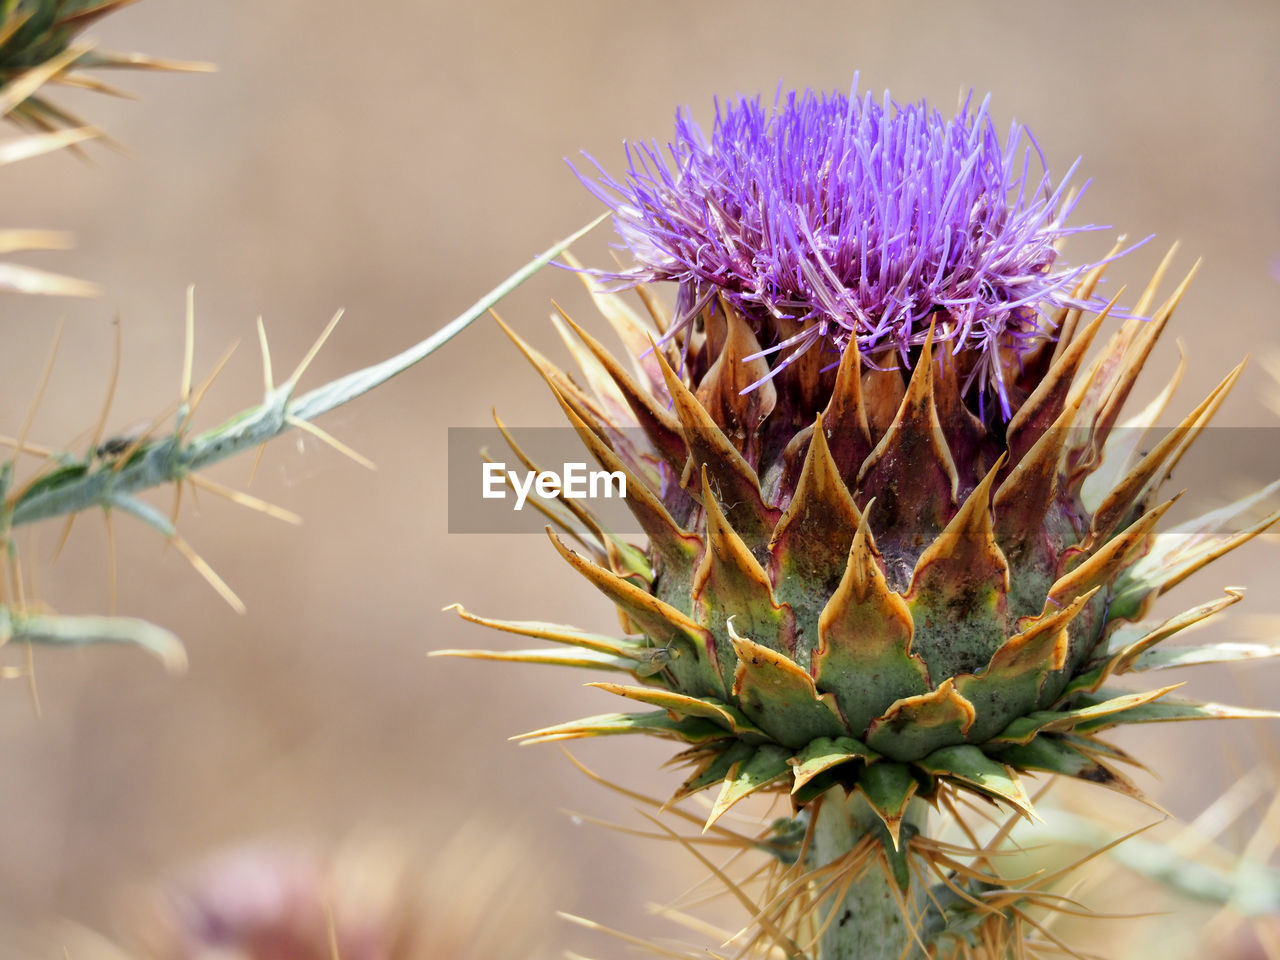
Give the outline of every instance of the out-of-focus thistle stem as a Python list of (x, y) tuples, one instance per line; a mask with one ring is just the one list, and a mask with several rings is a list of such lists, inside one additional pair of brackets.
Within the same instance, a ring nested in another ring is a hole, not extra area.
[[(205, 386), (191, 396), (190, 363), (194, 322), (188, 305), (188, 354), (174, 428), (166, 434), (154, 435), (161, 419), (137, 439), (100, 442), (116, 380), (87, 449), (72, 453), (27, 443), (27, 434), (56, 353), (57, 339), (24, 425), (16, 438), (0, 438), (15, 453), (0, 459), (0, 647), (10, 643), (68, 645), (131, 643), (156, 653), (173, 670), (186, 664), (181, 645), (173, 633), (135, 618), (108, 616), (64, 617), (28, 605), (14, 533), (16, 527), (57, 516), (67, 516), (58, 550), (66, 543), (75, 516), (89, 508), (102, 508), (109, 518), (113, 508), (141, 520), (170, 540), (235, 610), (244, 604), (177, 532), (175, 526), (184, 480), (281, 519), (297, 522), (293, 514), (194, 475), (196, 471), (262, 444), (293, 428), (308, 430), (363, 464), (372, 465), (313, 425), (314, 419), (383, 383), (424, 359), (560, 253), (581, 232), (540, 255), (443, 328), (396, 356), (295, 397), (297, 383), (338, 319), (332, 322), (287, 382), (275, 385), (265, 335), (260, 326), (265, 374), (264, 399), (217, 428), (191, 438), (188, 428)], [(79, 37), (84, 28), (135, 0), (0, 0), (0, 117), (39, 133), (0, 141), (0, 166), (60, 149), (79, 151), (80, 142), (92, 139), (111, 143), (111, 138), (50, 100), (48, 90), (61, 85), (121, 96), (124, 92), (86, 71), (98, 68), (205, 71), (213, 66), (101, 51)], [(0, 262), (0, 291), (87, 296), (100, 294), (99, 286), (21, 264)], [(0, 229), (0, 256), (23, 250), (63, 249), (71, 245), (67, 235), (51, 231)], [(144, 490), (165, 485), (177, 486), (171, 517), (135, 496)], [(17, 464), (23, 454), (45, 458), (34, 473), (20, 474)], [(115, 596), (113, 544), (112, 591)]]
[[(0, 530), (82, 511), (92, 507), (118, 508), (133, 514), (168, 535), (173, 531), (168, 519), (149, 506), (133, 499), (133, 495), (149, 488), (174, 483), (190, 473), (256, 447), (302, 423), (307, 423), (379, 386), (423, 360), (600, 222), (603, 216), (539, 255), (445, 326), (398, 355), (339, 378), (295, 398), (291, 382), (271, 391), (261, 403), (236, 415), (222, 425), (187, 440), (179, 430), (141, 446), (123, 467), (112, 461), (99, 463), (73, 458), (5, 502), (0, 518)], [(0, 475), (0, 494), (5, 494), (7, 477)]]
[[(0, 550), (7, 550), (9, 562), (17, 562), (12, 531), (19, 526), (59, 516), (73, 517), (88, 508), (116, 509), (135, 517), (183, 547), (172, 517), (134, 495), (151, 488), (180, 483), (198, 470), (257, 447), (294, 428), (306, 428), (313, 420), (382, 384), (426, 358), (600, 222), (601, 217), (540, 254), (435, 333), (393, 357), (338, 378), (295, 398), (295, 383), (332, 328), (332, 323), (290, 379), (278, 387), (270, 384), (263, 401), (212, 430), (190, 438), (185, 431), (195, 404), (185, 399), (178, 407), (176, 428), (166, 436), (138, 443), (118, 456), (101, 456), (101, 446), (82, 455), (67, 453), (51, 454), (42, 474), (16, 483), (14, 458), (0, 464)], [(31, 644), (77, 646), (95, 643), (130, 643), (158, 655), (170, 670), (184, 669), (187, 660), (179, 639), (168, 631), (136, 618), (32, 616), (20, 599), (13, 607), (0, 602), (0, 646), (13, 641)], [(197, 557), (188, 556), (235, 609), (244, 610), (237, 597)], [(18, 450), (29, 450), (21, 437), (14, 443)], [(269, 367), (264, 334), (264, 362)]]
[[(830, 910), (818, 947), (818, 960), (892, 960), (922, 956), (911, 947), (915, 935), (908, 920), (915, 911), (905, 910), (908, 898), (920, 898), (923, 893), (919, 884), (911, 888), (894, 874), (906, 871), (907, 841), (912, 834), (925, 832), (928, 807), (920, 800), (911, 800), (900, 827), (901, 848), (896, 851), (885, 840), (886, 828), (881, 818), (860, 793), (847, 794), (839, 787), (823, 795), (814, 826), (813, 853), (818, 868), (848, 860), (859, 861), (847, 879), (835, 885), (840, 901), (822, 905), (824, 911)], [(869, 848), (873, 855), (858, 857)]]

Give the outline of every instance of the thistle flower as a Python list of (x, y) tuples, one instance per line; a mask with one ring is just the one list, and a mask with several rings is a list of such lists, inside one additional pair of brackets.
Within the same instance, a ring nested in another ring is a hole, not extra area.
[[(592, 685), (657, 710), (607, 714), (531, 732), (529, 742), (636, 733), (678, 740), (692, 772), (676, 797), (718, 786), (708, 825), (747, 795), (785, 791), (798, 811), (812, 806), (812, 864), (844, 863), (867, 837), (879, 837), (894, 884), (908, 891), (927, 801), (950, 810), (953, 794), (975, 794), (1032, 817), (1024, 774), (1055, 773), (1142, 797), (1116, 764), (1130, 758), (1098, 735), (1123, 723), (1274, 714), (1168, 698), (1172, 686), (1136, 693), (1111, 686), (1118, 675), (1235, 657), (1230, 644), (1164, 653), (1156, 645), (1241, 599), (1236, 589), (1158, 624), (1143, 622), (1157, 596), (1280, 519), (1278, 512), (1247, 523), (1278, 486), (1162, 534), (1156, 528), (1172, 501), (1159, 499), (1161, 486), (1237, 380), (1240, 366), (1143, 454), (1138, 445), (1171, 400), (1181, 369), (1158, 398), (1116, 430), (1125, 400), (1192, 278), (1152, 311), (1169, 257), (1101, 351), (1085, 361), (1115, 301), (1083, 317), (1112, 255), (1086, 268), (1060, 268), (1052, 244), (1067, 233), (1060, 188), (1033, 200), (1012, 148), (999, 146), (984, 109), (946, 120), (928, 109), (798, 94), (770, 118), (751, 100), (721, 112), (710, 145), (681, 117), (673, 172), (645, 152), (613, 209), (638, 265), (615, 275), (637, 285), (653, 323), (583, 277), (632, 356), (630, 369), (568, 318), (585, 388), (517, 338), (602, 467), (626, 473), (628, 505), (650, 540), (645, 551), (626, 545), (573, 503), (597, 538), (578, 532), (587, 557), (552, 535), (559, 554), (617, 606), (628, 636), (612, 638), (547, 623), (466, 619), (581, 649), (452, 653), (630, 672), (635, 682)], [(878, 873), (835, 896), (841, 921), (821, 924), (821, 959), (906, 957), (916, 923), (900, 892), (886, 890)], [(1008, 422), (975, 417), (969, 383), (993, 384)], [(674, 318), (642, 283), (669, 278), (681, 284)]]
[[(1094, 263), (1067, 266), (1059, 260), (1057, 245), (1068, 235), (1098, 227), (1066, 225), (1077, 199), (1066, 198), (1074, 167), (1054, 186), (1035, 139), (1015, 122), (1002, 144), (985, 101), (974, 111), (969, 100), (950, 118), (922, 102), (905, 105), (849, 94), (792, 93), (768, 110), (758, 97), (718, 105), (709, 140), (687, 111), (678, 112), (669, 163), (655, 144), (627, 147), (628, 168), (621, 182), (600, 169), (600, 183), (583, 180), (614, 212), (615, 226), (636, 261), (632, 269), (602, 274), (629, 284), (671, 279), (681, 285), (675, 330), (689, 325), (718, 294), (744, 317), (767, 350), (781, 355), (768, 374), (774, 376), (807, 351), (824, 346), (843, 348), (853, 337), (864, 356), (893, 352), (906, 364), (938, 317), (948, 318), (934, 340), (965, 360), (965, 388), (974, 382), (996, 394), (1005, 420), (1011, 415), (1007, 378), (1018, 374), (1021, 359), (1054, 333), (1053, 311), (1085, 305), (1071, 294)], [(1042, 173), (1031, 176), (1033, 155)]]

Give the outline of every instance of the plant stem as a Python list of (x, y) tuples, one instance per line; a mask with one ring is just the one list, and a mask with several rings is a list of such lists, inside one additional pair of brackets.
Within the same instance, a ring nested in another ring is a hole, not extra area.
[[(0, 466), (0, 539), (15, 527), (96, 507), (123, 509), (171, 537), (174, 531), (166, 517), (132, 495), (151, 488), (179, 481), (192, 472), (254, 448), (295, 427), (300, 422), (307, 423), (377, 387), (426, 358), (604, 219), (604, 215), (539, 255), (466, 311), (424, 340), (393, 357), (346, 375), (295, 398), (292, 383), (274, 389), (264, 400), (217, 427), (188, 440), (177, 432), (142, 445), (124, 465), (95, 458), (91, 450), (84, 458), (64, 457), (60, 465), (20, 491), (9, 492), (13, 468)], [(185, 421), (185, 407), (181, 408), (177, 419)]]
[[(893, 856), (882, 848), (875, 851), (870, 862), (863, 864), (839, 904), (823, 907), (836, 910), (819, 944), (818, 960), (905, 960), (924, 956), (913, 943), (913, 932), (903, 915), (902, 903), (910, 904), (922, 894), (913, 887), (905, 893), (898, 889), (894, 874), (905, 876), (905, 848), (897, 864), (893, 864)], [(814, 829), (813, 850), (817, 865), (822, 866), (836, 861), (854, 851), (870, 834), (878, 843), (888, 843), (888, 833), (879, 817), (859, 791), (846, 797), (843, 788), (834, 788), (823, 797)], [(919, 800), (912, 800), (903, 821), (901, 835), (904, 847), (909, 836), (924, 829), (927, 809)]]

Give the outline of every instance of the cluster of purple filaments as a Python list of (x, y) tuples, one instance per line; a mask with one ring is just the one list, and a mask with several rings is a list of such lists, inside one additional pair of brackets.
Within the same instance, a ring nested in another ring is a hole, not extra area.
[(595, 164), (601, 179), (584, 183), (614, 212), (615, 226), (634, 259), (633, 268), (600, 275), (627, 284), (664, 280), (680, 283), (674, 331), (691, 323), (717, 294), (764, 331), (799, 330), (766, 344), (774, 375), (804, 352), (825, 343), (844, 349), (853, 337), (865, 357), (881, 357), (894, 350), (905, 365), (936, 320), (936, 335), (955, 355), (969, 350), (968, 385), (997, 398), (1005, 419), (1010, 415), (1003, 367), (1054, 333), (1051, 315), (1062, 307), (1095, 307), (1072, 299), (1078, 280), (1097, 264), (1061, 265), (1056, 247), (1065, 236), (1098, 227), (1064, 225), (1076, 202), (1065, 191), (1076, 166), (1054, 187), (1035, 139), (1015, 122), (1002, 144), (984, 101), (975, 111), (968, 100), (949, 118), (922, 102), (904, 105), (857, 94), (794, 92), (768, 109), (758, 98), (718, 104), (710, 140), (685, 110), (677, 113), (675, 139), (664, 154), (657, 144), (627, 145), (628, 169), (620, 181)]

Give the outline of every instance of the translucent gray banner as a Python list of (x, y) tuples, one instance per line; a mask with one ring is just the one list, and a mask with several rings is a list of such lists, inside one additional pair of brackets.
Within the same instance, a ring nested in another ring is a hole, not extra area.
[[(574, 511), (586, 510), (608, 531), (629, 536), (643, 534), (624, 501), (625, 477), (601, 469), (572, 428), (507, 428), (524, 456), (516, 453), (498, 428), (450, 428), (448, 432), (448, 519), (450, 534), (541, 533), (549, 521), (543, 510), (552, 510), (577, 530), (586, 529)], [(1186, 491), (1161, 522), (1161, 531), (1211, 513), (1198, 533), (1230, 534), (1280, 508), (1280, 490), (1259, 498), (1241, 512), (1221, 509), (1280, 480), (1280, 428), (1214, 428), (1204, 429), (1177, 464), (1153, 503)], [(1110, 432), (1108, 449), (1134, 451), (1130, 468), (1170, 435), (1161, 427), (1144, 433), (1122, 427)], [(1123, 473), (1110, 457), (1085, 488), (1087, 496), (1095, 503)], [(621, 434), (639, 450), (648, 449), (643, 433), (636, 429)], [(1078, 444), (1085, 439), (1081, 433), (1067, 439)], [(679, 482), (668, 470), (666, 482)]]

